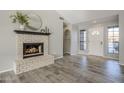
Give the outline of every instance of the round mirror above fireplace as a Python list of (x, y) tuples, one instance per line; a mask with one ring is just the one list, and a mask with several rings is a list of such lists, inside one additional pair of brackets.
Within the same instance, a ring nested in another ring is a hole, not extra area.
[(42, 26), (42, 20), (40, 16), (34, 13), (30, 13), (29, 15), (28, 13), (29, 19), (30, 17), (29, 24), (27, 27), (31, 30), (35, 31), (40, 30), (40, 29)]

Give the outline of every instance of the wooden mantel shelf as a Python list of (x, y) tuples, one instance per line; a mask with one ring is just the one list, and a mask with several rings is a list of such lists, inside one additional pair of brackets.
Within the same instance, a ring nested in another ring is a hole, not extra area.
[(39, 32), (27, 31), (18, 30), (14, 30), (14, 32), (16, 32), (18, 34), (25, 34), (38, 35), (50, 35), (52, 33), (43, 33)]

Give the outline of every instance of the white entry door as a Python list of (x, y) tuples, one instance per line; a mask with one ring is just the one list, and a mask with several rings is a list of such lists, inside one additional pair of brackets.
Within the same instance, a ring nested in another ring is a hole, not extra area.
[(103, 33), (104, 29), (102, 25), (97, 25), (92, 27), (91, 27), (88, 32), (88, 37), (89, 41), (88, 39), (89, 43), (88, 41), (88, 47), (89, 53), (90, 55), (103, 56), (104, 53), (103, 52), (104, 48), (103, 50)]

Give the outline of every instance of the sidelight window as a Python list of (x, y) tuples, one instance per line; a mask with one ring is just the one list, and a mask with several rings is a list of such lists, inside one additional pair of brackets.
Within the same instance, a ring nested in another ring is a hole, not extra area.
[(108, 53), (111, 54), (118, 54), (119, 52), (119, 27), (117, 26), (110, 26), (112, 27), (108, 27)]

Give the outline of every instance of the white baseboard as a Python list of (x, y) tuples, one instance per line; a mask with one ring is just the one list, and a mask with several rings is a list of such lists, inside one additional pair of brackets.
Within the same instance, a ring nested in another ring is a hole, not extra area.
[(56, 60), (64, 57), (62, 56), (58, 57), (54, 59)]
[(119, 65), (124, 66), (124, 64), (123, 64), (119, 62)]
[(111, 57), (106, 56), (102, 56), (102, 57), (115, 60), (119, 60), (119, 59)]
[(11, 69), (7, 69), (7, 70), (0, 71), (0, 73), (4, 73), (9, 71), (13, 71), (12, 67)]
[(84, 55), (88, 56), (90, 54), (84, 53), (79, 53), (76, 55)]
[(72, 54), (69, 52), (64, 52), (64, 54)]
[(73, 55), (78, 55), (76, 54), (70, 54)]

